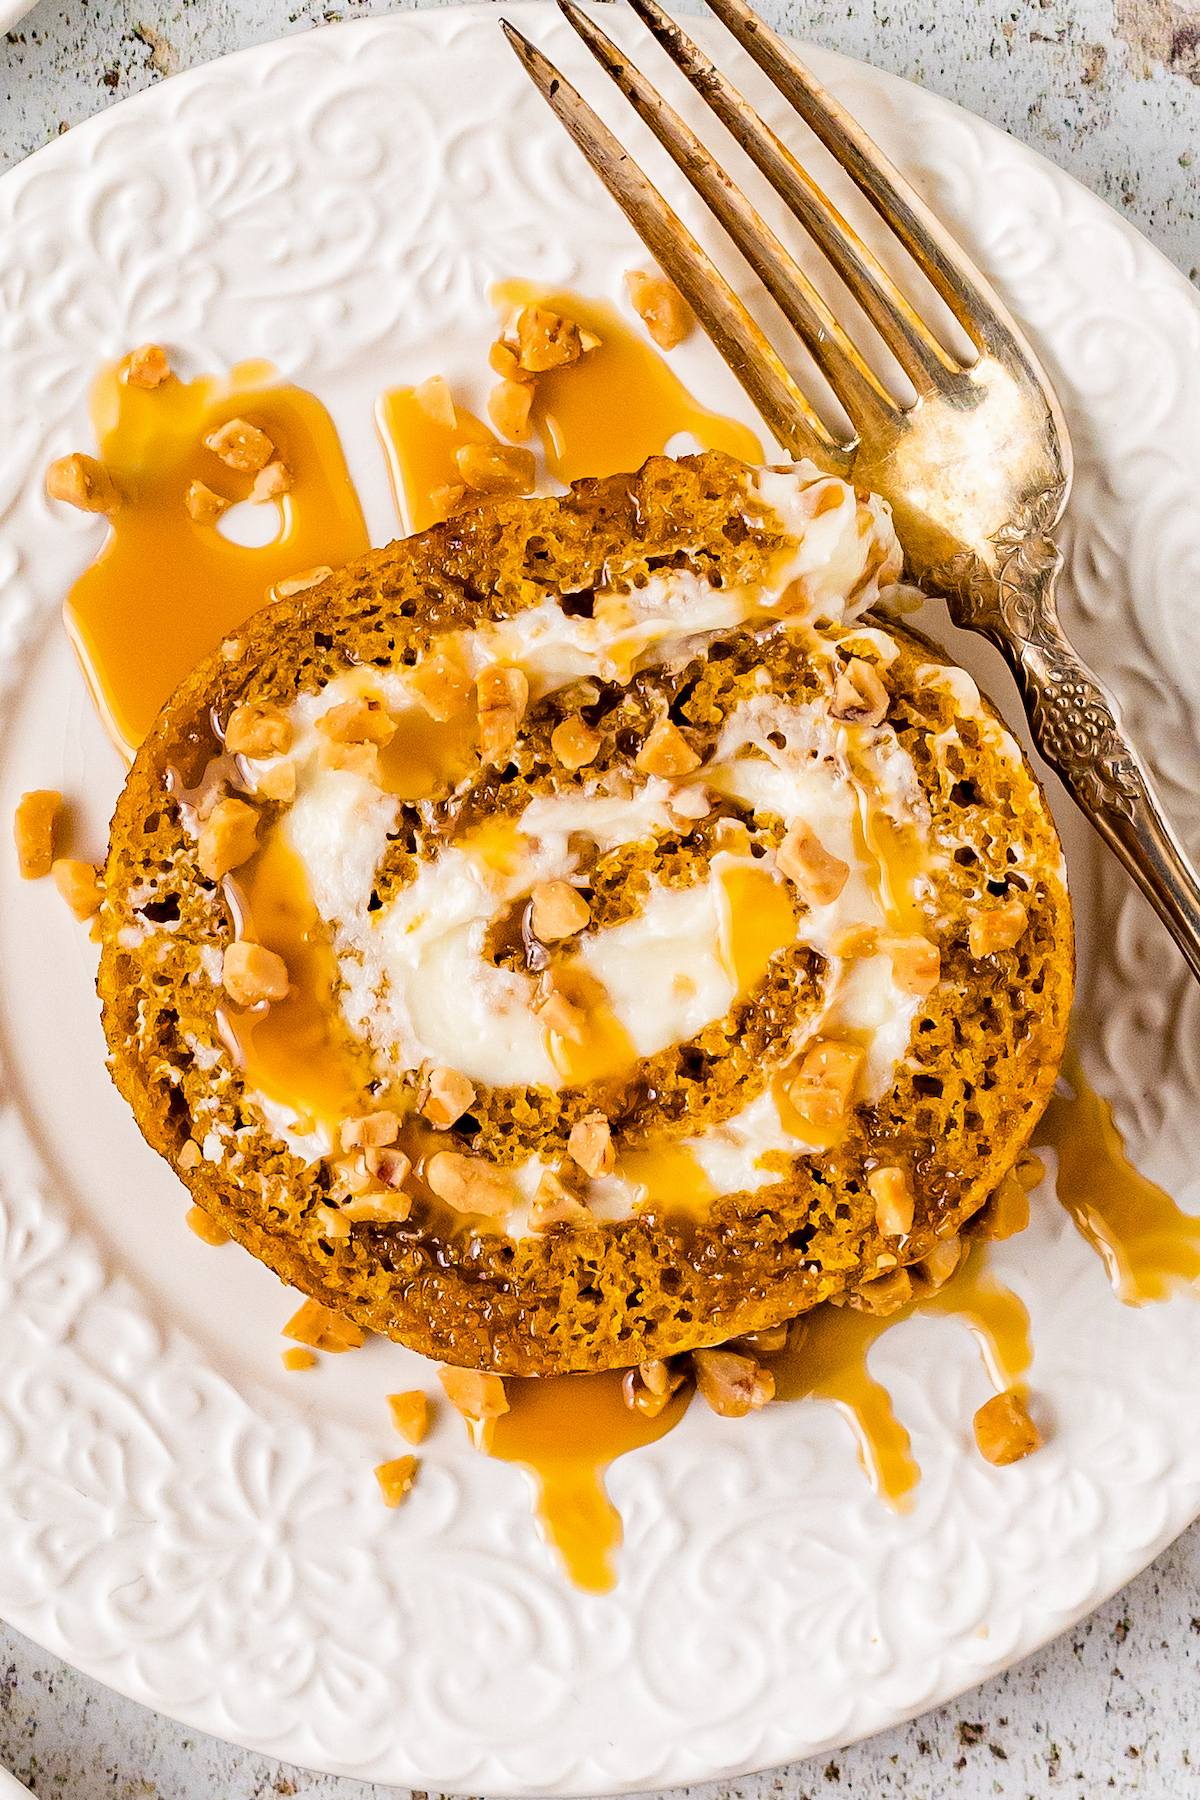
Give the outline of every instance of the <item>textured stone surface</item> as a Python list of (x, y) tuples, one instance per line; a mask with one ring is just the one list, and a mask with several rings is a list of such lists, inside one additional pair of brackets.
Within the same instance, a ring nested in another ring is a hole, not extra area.
[[(840, 5), (765, 6), (768, 16), (797, 32), (919, 80), (1011, 130), (1112, 201), (1195, 280), (1200, 259), (1195, 155), (1200, 155), (1200, 4), (1186, 0), (1078, 0), (1078, 4), (908, 0), (841, 0)], [(1200, 1748), (1194, 1701), (1200, 1631), (1200, 1531), (1193, 1530), (1094, 1617), (963, 1701), (836, 1757), (705, 1792), (733, 1796), (946, 1796), (1123, 1795), (1183, 1796), (1194, 1791)], [(0, 1758), (44, 1800), (152, 1796), (168, 1800), (264, 1800), (288, 1794), (355, 1800), (383, 1791), (281, 1767), (187, 1731), (111, 1694), (0, 1627)], [(129, 92), (217, 54), (343, 15), (314, 3), (289, 6), (286, 0), (210, 0), (190, 5), (69, 1), (36, 7), (1, 47), (0, 166), (10, 165), (68, 125)], [(345, 6), (345, 16), (391, 10), (384, 0)]]

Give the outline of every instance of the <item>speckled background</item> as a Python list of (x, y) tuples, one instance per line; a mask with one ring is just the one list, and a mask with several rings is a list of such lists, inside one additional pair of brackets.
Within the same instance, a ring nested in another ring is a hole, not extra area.
[[(1200, 0), (854, 0), (808, 5), (768, 0), (760, 8), (772, 24), (897, 72), (969, 107), (1028, 143), (1101, 194), (1200, 285)], [(938, 1712), (837, 1755), (732, 1784), (686, 1791), (706, 1800), (834, 1800), (1003, 1796), (1007, 1800), (1099, 1800), (1099, 1796), (1182, 1797), (1200, 1793), (1200, 1526), (1092, 1617), (1008, 1673)], [(270, 1800), (277, 1796), (364, 1800), (391, 1790), (304, 1773), (197, 1735), (114, 1695), (0, 1626), (0, 1759), (43, 1800)], [(225, 52), (348, 17), (397, 10), (388, 0), (334, 0), (337, 8), (285, 0), (43, 0), (0, 46), (0, 168), (9, 167), (52, 137), (122, 96)]]

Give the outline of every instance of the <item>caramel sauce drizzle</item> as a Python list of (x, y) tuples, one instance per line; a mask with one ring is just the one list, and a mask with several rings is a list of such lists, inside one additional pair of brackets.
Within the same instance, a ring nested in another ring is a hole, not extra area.
[(1101, 1258), (1117, 1296), (1125, 1305), (1138, 1306), (1167, 1299), (1175, 1290), (1200, 1282), (1200, 1219), (1185, 1213), (1164, 1190), (1138, 1172), (1129, 1159), (1110, 1104), (1089, 1085), (1076, 1050), (1069, 1048), (1062, 1069), (1074, 1098), (1054, 1093), (1034, 1137), (1035, 1144), (1053, 1147), (1058, 1157), (1057, 1194), (1081, 1234)]
[[(100, 554), (73, 586), (64, 608), (65, 623), (97, 710), (113, 741), (130, 761), (168, 697), (197, 664), (266, 602), (272, 583), (312, 566), (340, 566), (369, 548), (366, 527), (331, 418), (314, 395), (277, 380), (269, 363), (247, 361), (222, 378), (205, 374), (186, 384), (172, 374), (155, 390), (121, 383), (116, 365), (102, 370), (91, 391), (91, 413), (100, 455), (125, 495)], [(209, 431), (241, 415), (268, 434), (293, 476), (293, 488), (280, 502), (283, 524), (275, 543), (251, 549), (226, 540), (214, 525), (197, 523), (186, 512), (185, 495), (193, 478), (234, 502), (248, 498), (254, 477), (230, 469), (202, 444)]]
[(439, 490), (461, 486), (461, 477), (455, 459), (455, 451), (469, 444), (494, 444), (498, 441), (492, 431), (470, 412), (456, 406), (453, 429), (430, 418), (416, 400), (413, 386), (389, 389), (376, 401), (375, 420), (388, 468), (397, 513), (410, 534), (419, 532), (447, 518), (447, 509), (436, 497)]
[(510, 1378), (505, 1384), (511, 1410), (494, 1422), (490, 1455), (525, 1467), (534, 1482), (536, 1514), (541, 1532), (556, 1549), (572, 1582), (587, 1593), (610, 1592), (617, 1580), (615, 1556), (623, 1538), (622, 1519), (605, 1492), (603, 1474), (614, 1458), (664, 1437), (682, 1419), (691, 1395), (684, 1389), (654, 1421), (625, 1405), (622, 1389), (623, 1371), (544, 1378)]

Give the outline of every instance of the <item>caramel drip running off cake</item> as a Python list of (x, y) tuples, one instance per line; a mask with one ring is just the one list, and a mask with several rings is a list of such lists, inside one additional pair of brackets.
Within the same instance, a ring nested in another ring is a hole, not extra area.
[(969, 677), (889, 610), (902, 563), (887, 504), (805, 464), (757, 470), (715, 452), (576, 486), (563, 498), (492, 502), (360, 560), (257, 616), (183, 683), (144, 742), (116, 813), (106, 874), (100, 985), (113, 1074), (149, 1142), (179, 1170), (198, 1205), (286, 1281), (357, 1323), (462, 1368), (535, 1375), (631, 1366), (775, 1325), (833, 1297), (882, 1307), (901, 1270), (955, 1234), (1016, 1161), (1047, 1101), (1063, 1050), (1073, 971), (1072, 927), (1061, 851), (1043, 795), (1021, 751)]

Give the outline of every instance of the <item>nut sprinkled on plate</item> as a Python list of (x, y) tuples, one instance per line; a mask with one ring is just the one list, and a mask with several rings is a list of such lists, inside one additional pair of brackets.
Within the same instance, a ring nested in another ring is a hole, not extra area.
[(676, 286), (662, 275), (638, 270), (627, 270), (624, 277), (632, 305), (645, 325), (652, 339), (661, 349), (671, 350), (688, 337), (694, 326), (694, 318), (690, 308)]
[(574, 321), (547, 308), (532, 304), (523, 309), (517, 322), (518, 359), (522, 370), (538, 373), (565, 366), (578, 360), (583, 351), (580, 329)]
[(190, 483), (185, 496), (185, 509), (194, 522), (213, 526), (233, 502), (209, 488), (203, 481), (196, 479)]
[(251, 503), (260, 504), (277, 498), (290, 491), (293, 485), (292, 473), (286, 464), (277, 458), (264, 466), (256, 476), (249, 498)]
[(50, 499), (59, 500), (85, 512), (110, 514), (118, 510), (123, 500), (115, 480), (103, 463), (82, 453), (76, 453), (50, 463), (46, 473), (44, 490)]
[(446, 429), (455, 430), (457, 422), (455, 405), (448, 384), (442, 376), (435, 375), (416, 386), (413, 391), (413, 397), (417, 405), (430, 421)]
[(217, 880), (247, 861), (258, 849), (257, 828), (260, 816), (256, 808), (234, 798), (224, 798), (216, 804), (202, 828), (197, 847), (197, 862), (202, 874), (211, 880)]
[(906, 937), (890, 937), (884, 940), (881, 946), (891, 960), (894, 983), (901, 991), (920, 996), (928, 995), (936, 987), (940, 977), (940, 954), (936, 946), (921, 936)]
[(463, 711), (472, 694), (472, 685), (461, 666), (445, 654), (435, 653), (425, 657), (407, 674), (408, 687), (424, 710), (438, 723), (445, 723)]
[(120, 364), (118, 373), (120, 381), (130, 387), (152, 390), (161, 385), (171, 374), (170, 366), (161, 347), (153, 343), (145, 343), (129, 353)]
[(598, 753), (603, 740), (600, 734), (587, 725), (581, 717), (576, 714), (560, 722), (551, 733), (550, 744), (554, 755), (565, 768), (572, 771), (591, 763)]
[(406, 1500), (414, 1485), (420, 1460), (411, 1455), (405, 1455), (375, 1467), (374, 1472), (380, 1487), (384, 1503), (389, 1508), (396, 1508)]
[(524, 443), (533, 434), (530, 419), (533, 391), (528, 381), (504, 380), (491, 390), (487, 404), (488, 415), (495, 429), (504, 437), (516, 443)]
[(883, 1167), (871, 1171), (867, 1178), (867, 1186), (875, 1205), (876, 1226), (882, 1235), (890, 1237), (906, 1236), (912, 1230), (914, 1214), (914, 1197), (907, 1173), (898, 1167)]
[(973, 914), (969, 925), (968, 946), (972, 957), (981, 960), (999, 951), (1013, 948), (1024, 934), (1028, 924), (1028, 914), (1025, 906), (1020, 900), (1011, 899), (998, 906)]
[(423, 1390), (417, 1389), (387, 1396), (393, 1424), (405, 1440), (414, 1445), (420, 1443), (427, 1433), (429, 1421), (428, 1397)]
[(351, 1321), (315, 1300), (308, 1298), (283, 1328), (282, 1335), (313, 1348), (336, 1354), (361, 1347), (365, 1342), (365, 1332)]
[(313, 1368), (316, 1364), (316, 1358), (311, 1350), (299, 1347), (295, 1347), (281, 1352), (281, 1360), (285, 1369), (291, 1372), (303, 1371)]
[(60, 896), (66, 903), (76, 919), (82, 922), (95, 916), (104, 900), (104, 887), (100, 873), (96, 866), (88, 862), (74, 859), (57, 859), (52, 863), (50, 872)]
[(590, 909), (588, 903), (576, 889), (563, 880), (536, 884), (532, 889), (531, 906), (531, 922), (533, 933), (544, 943), (560, 941), (576, 935), (586, 929), (590, 921)]
[(291, 749), (294, 733), (291, 721), (279, 707), (268, 702), (239, 704), (230, 715), (225, 732), (225, 749), (229, 752), (256, 758), (265, 758), (285, 754)]
[(234, 418), (205, 436), (203, 444), (227, 466), (238, 472), (255, 473), (263, 468), (271, 459), (275, 452), (275, 446), (268, 435), (244, 419)]
[(751, 1411), (760, 1409), (775, 1396), (775, 1376), (753, 1358), (723, 1349), (702, 1349), (692, 1352), (691, 1358), (700, 1392), (714, 1412), (723, 1417), (743, 1417)]
[(802, 820), (793, 824), (776, 853), (776, 863), (781, 872), (792, 881), (811, 907), (822, 907), (830, 904), (841, 895), (849, 876), (849, 865), (826, 850), (810, 826)]
[(510, 758), (528, 702), (529, 690), (527, 678), (522, 670), (512, 665), (491, 664), (480, 671), (476, 681), (477, 707), (481, 754), (483, 762), (503, 766)]
[(342, 1121), (339, 1130), (341, 1147), (345, 1151), (355, 1148), (379, 1148), (392, 1145), (398, 1136), (400, 1124), (398, 1116), (393, 1111), (383, 1110), (375, 1113), (351, 1117)]
[(957, 1271), (963, 1260), (965, 1247), (960, 1237), (956, 1234), (936, 1244), (921, 1262), (915, 1265), (916, 1271), (932, 1285), (935, 1291), (944, 1286)]
[(185, 1216), (187, 1226), (202, 1242), (212, 1247), (220, 1247), (230, 1241), (230, 1233), (202, 1207), (195, 1205), (190, 1208)]
[(433, 1068), (429, 1073), (427, 1092), (421, 1108), (422, 1115), (438, 1130), (450, 1129), (469, 1108), (475, 1099), (475, 1086), (466, 1076), (451, 1068), (442, 1066)]
[(334, 743), (355, 745), (369, 743), (379, 746), (386, 746), (396, 734), (396, 724), (379, 701), (373, 698), (361, 696), (334, 705), (315, 720), (317, 730)]
[(873, 1279), (863, 1280), (849, 1292), (848, 1303), (851, 1308), (878, 1317), (888, 1316), (910, 1302), (913, 1296), (912, 1283), (908, 1269), (895, 1267)]
[(636, 766), (645, 773), (673, 777), (689, 774), (700, 765), (701, 759), (675, 724), (665, 716), (657, 721), (636, 756)]
[(287, 997), (290, 985), (288, 969), (282, 957), (260, 945), (239, 940), (228, 946), (223, 957), (222, 982), (226, 992), (238, 1005), (249, 1006), (265, 1001), (281, 1001)]
[(995, 1396), (978, 1409), (974, 1416), (974, 1433), (981, 1455), (990, 1463), (997, 1466), (1005, 1466), (1022, 1459), (1042, 1446), (1044, 1440), (1029, 1413), (1024, 1397), (1016, 1390), (1010, 1389)]
[(857, 1045), (833, 1039), (817, 1039), (805, 1055), (796, 1074), (789, 1080), (786, 1090), (790, 1101), (800, 1115), (814, 1125), (827, 1127), (839, 1124), (851, 1108), (854, 1092), (866, 1053)]
[(507, 1413), (510, 1407), (503, 1380), (499, 1375), (442, 1364), (437, 1370), (438, 1378), (451, 1404), (468, 1422), (479, 1423), (493, 1420)]
[(685, 1371), (664, 1360), (654, 1359), (626, 1371), (621, 1385), (626, 1406), (652, 1419), (658, 1417), (687, 1380)]
[(434, 1193), (457, 1211), (498, 1218), (506, 1216), (514, 1204), (514, 1191), (504, 1174), (487, 1160), (454, 1152), (442, 1151), (433, 1155), (425, 1166), (425, 1179)]
[(495, 497), (517, 497), (532, 494), (536, 481), (536, 462), (532, 452), (515, 446), (492, 444), (467, 444), (455, 450), (455, 462), (465, 487), (479, 494)]
[(568, 1154), (590, 1178), (599, 1179), (611, 1173), (615, 1167), (615, 1149), (612, 1142), (610, 1123), (603, 1113), (595, 1112), (578, 1121), (572, 1127), (568, 1141)]
[(846, 722), (875, 727), (881, 725), (886, 718), (890, 697), (887, 689), (873, 665), (853, 657), (836, 678), (834, 694), (829, 710), (832, 717)]
[(62, 816), (63, 804), (62, 794), (54, 790), (33, 790), (22, 795), (14, 814), (14, 840), (17, 852), (19, 872), (23, 880), (37, 879), (49, 875), (54, 859), (55, 840)]

